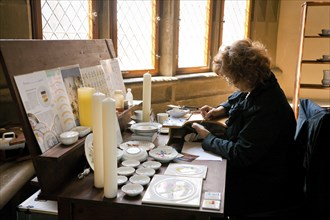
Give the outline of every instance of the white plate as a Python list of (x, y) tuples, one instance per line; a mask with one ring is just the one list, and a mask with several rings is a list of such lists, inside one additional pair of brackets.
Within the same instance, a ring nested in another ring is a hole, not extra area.
[(161, 163), (157, 161), (147, 161), (143, 163), (142, 166), (146, 168), (151, 168), (155, 170), (157, 170), (161, 167)]
[(141, 122), (139, 123), (138, 123), (131, 125), (130, 130), (131, 128), (131, 131), (137, 134), (150, 133), (158, 132), (159, 130), (162, 126), (161, 124), (153, 122)]
[(148, 151), (154, 148), (155, 146), (152, 142), (144, 141), (129, 141), (125, 142), (119, 145), (119, 148), (123, 150), (125, 150), (129, 147), (140, 147), (147, 151)]
[(118, 175), (127, 176), (131, 176), (135, 171), (136, 170), (132, 167), (120, 167), (116, 169), (118, 170), (117, 171)]
[(142, 203), (146, 203), (168, 205), (182, 206), (193, 207), (199, 207), (201, 198), (203, 179), (194, 177), (193, 178), (187, 177), (172, 176), (160, 175), (155, 175), (151, 181), (142, 199)]
[[(93, 133), (89, 133), (91, 134), (88, 134), (85, 140), (84, 148), (85, 150), (85, 155), (89, 165), (90, 166), (92, 170), (94, 170), (93, 153)], [(118, 161), (122, 158), (123, 154), (123, 151), (119, 149), (117, 149), (117, 161)]]
[(149, 152), (149, 156), (150, 156), (156, 160), (162, 163), (167, 163), (176, 158), (178, 154), (178, 153), (173, 147), (167, 146), (162, 146), (164, 147), (159, 147), (154, 149)]
[(188, 164), (178, 163), (170, 163), (166, 169), (164, 173), (164, 175), (171, 175), (180, 176), (195, 177), (206, 178), (207, 170), (207, 166), (205, 165)]
[(155, 174), (155, 170), (151, 168), (147, 168), (143, 167), (144, 168), (139, 168), (136, 170), (136, 174), (141, 175), (145, 175), (151, 177)]
[(150, 177), (145, 175), (134, 175), (130, 177), (129, 180), (131, 183), (135, 183), (140, 184), (143, 186), (149, 183), (150, 181)]
[(126, 176), (118, 175), (117, 178), (117, 184), (120, 185), (121, 185), (127, 182), (128, 178)]
[(143, 190), (143, 186), (139, 184), (127, 184), (123, 186), (122, 185), (121, 189), (126, 195), (131, 196), (136, 196), (140, 194)]
[(140, 165), (140, 161), (131, 159), (130, 160), (126, 160), (122, 161), (122, 162), (121, 164), (126, 167), (131, 167), (135, 168), (139, 166)]
[(172, 109), (167, 111), (167, 115), (168, 114), (173, 117), (178, 118), (185, 116), (186, 114), (190, 112), (190, 110), (188, 109), (182, 109), (174, 108)]

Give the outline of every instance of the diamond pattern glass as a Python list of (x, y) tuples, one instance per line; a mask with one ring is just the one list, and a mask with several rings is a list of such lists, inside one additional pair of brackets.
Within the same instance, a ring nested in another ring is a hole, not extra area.
[(89, 27), (88, 4), (88, 0), (41, 0), (42, 22), (43, 35), (43, 39), (48, 40), (78, 39), (89, 39)]
[(197, 1), (193, 0), (186, 0), (184, 1), (180, 1), (180, 11), (179, 34), (178, 63), (178, 68), (185, 68), (190, 67), (205, 66), (207, 65), (207, 61), (206, 57), (208, 48), (208, 41), (209, 31), (208, 27), (209, 23), (209, 0), (201, 0)]
[(222, 41), (222, 45), (230, 45), (235, 41), (241, 39), (243, 39), (245, 36), (247, 7), (247, 1), (245, 0), (232, 0), (228, 1), (229, 0), (225, 1), (224, 16), (223, 34)]
[(122, 70), (135, 70), (154, 69), (155, 51), (154, 47), (155, 41), (155, 29), (153, 23), (155, 20), (154, 10), (153, 8), (154, 0), (133, 1), (121, 0), (117, 0), (117, 33), (118, 53), (118, 57), (120, 64)]

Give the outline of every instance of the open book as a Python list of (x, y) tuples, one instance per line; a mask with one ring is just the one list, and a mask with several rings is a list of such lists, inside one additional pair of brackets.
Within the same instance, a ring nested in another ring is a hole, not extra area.
[(225, 123), (228, 118), (227, 117), (211, 120), (204, 120), (204, 119), (200, 112), (194, 112), (188, 114), (183, 117), (178, 118), (170, 117), (163, 123), (163, 127), (178, 128), (187, 125), (189, 125), (195, 122), (201, 122), (207, 124), (217, 124), (223, 127), (227, 127), (226, 123)]

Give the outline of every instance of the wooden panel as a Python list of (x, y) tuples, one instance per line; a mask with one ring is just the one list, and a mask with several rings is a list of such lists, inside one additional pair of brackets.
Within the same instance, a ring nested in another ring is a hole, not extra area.
[(36, 71), (49, 69), (71, 65), (79, 64), (81, 68), (91, 66), (98, 65), (100, 60), (112, 58), (111, 57), (106, 40), (14, 40), (0, 40), (0, 59), (3, 71), (8, 83), (9, 88), (14, 101), (17, 105), (19, 110), (19, 116), (22, 123), (27, 145), (30, 153), (33, 157), (33, 162), (41, 189), (45, 193), (50, 193), (62, 185), (66, 181), (78, 172), (86, 162), (83, 155), (84, 149), (83, 147), (84, 139), (82, 139), (76, 144), (70, 147), (63, 148), (61, 145), (56, 146), (42, 154), (29, 122), (17, 88), (15, 83), (14, 76), (30, 73)]

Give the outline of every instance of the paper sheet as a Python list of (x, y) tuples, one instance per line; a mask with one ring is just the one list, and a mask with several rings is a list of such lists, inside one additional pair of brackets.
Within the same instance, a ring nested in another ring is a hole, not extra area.
[(195, 160), (215, 160), (222, 161), (222, 157), (217, 155), (210, 152), (204, 151), (201, 145), (201, 142), (184, 142), (184, 144), (181, 152), (200, 156)]

